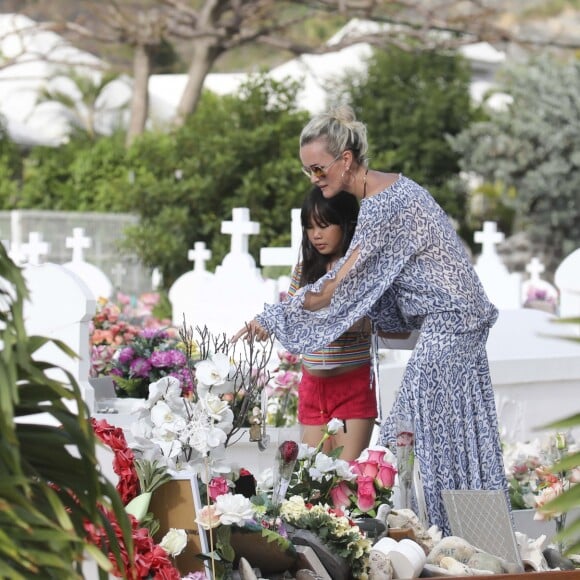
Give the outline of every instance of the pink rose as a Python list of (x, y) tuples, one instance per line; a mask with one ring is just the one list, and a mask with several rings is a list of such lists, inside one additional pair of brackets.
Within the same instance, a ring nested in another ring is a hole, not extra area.
[(350, 465), (351, 470), (355, 475), (360, 476), (358, 475), (363, 475), (363, 471), (358, 461), (354, 460), (349, 462), (349, 467)]
[(377, 463), (373, 462), (366, 460), (368, 461), (357, 462), (359, 466), (360, 471), (362, 476), (369, 476), (374, 479), (377, 475), (379, 467)]
[(348, 506), (350, 503), (350, 499), (351, 491), (348, 485), (345, 481), (341, 481), (341, 482), (330, 490), (330, 494), (334, 508), (340, 508)]
[(229, 491), (227, 480), (223, 477), (215, 477), (208, 483), (208, 493), (211, 500), (215, 502), (217, 497), (221, 495), (227, 494)]
[(374, 507), (376, 497), (376, 491), (374, 485), (374, 481), (373, 477), (363, 475), (357, 478), (357, 506), (361, 512), (366, 512), (370, 510)]
[(377, 484), (379, 488), (390, 488), (394, 485), (395, 477), (397, 470), (394, 466), (388, 463), (385, 463), (381, 465), (380, 464), (378, 473), (375, 479)]
[(387, 449), (368, 449), (367, 452), (368, 456), (367, 457), (367, 461), (375, 463), (379, 465), (383, 463), (383, 459)]

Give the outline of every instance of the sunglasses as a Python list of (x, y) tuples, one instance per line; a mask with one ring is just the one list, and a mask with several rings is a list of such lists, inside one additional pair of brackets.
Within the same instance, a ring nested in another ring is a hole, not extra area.
[(310, 178), (315, 177), (319, 179), (326, 177), (328, 171), (332, 165), (342, 157), (342, 152), (331, 162), (325, 166), (315, 165), (308, 167), (302, 166), (302, 170), (305, 175)]

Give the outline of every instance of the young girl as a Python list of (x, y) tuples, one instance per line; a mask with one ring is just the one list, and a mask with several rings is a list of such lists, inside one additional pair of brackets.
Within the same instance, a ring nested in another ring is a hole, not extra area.
[[(311, 446), (318, 446), (324, 428), (331, 418), (341, 419), (344, 427), (326, 441), (325, 452), (338, 447), (343, 447), (340, 457), (346, 460), (355, 460), (369, 444), (377, 414), (377, 402), (374, 382), (371, 378), (370, 351), (370, 325), (364, 317), (332, 343), (318, 351), (302, 354), (302, 379), (299, 386), (298, 419), (303, 426), (303, 441)], [(302, 261), (294, 270), (288, 294), (292, 297), (299, 288), (317, 280), (333, 267), (336, 261), (346, 254), (355, 229), (359, 210), (359, 202), (351, 195), (343, 191), (330, 199), (326, 199), (319, 188), (314, 188), (305, 199), (301, 212), (301, 221), (303, 230), (302, 249)]]

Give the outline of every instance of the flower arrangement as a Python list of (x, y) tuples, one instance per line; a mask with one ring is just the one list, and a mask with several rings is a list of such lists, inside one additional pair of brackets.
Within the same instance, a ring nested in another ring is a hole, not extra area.
[(212, 532), (209, 536), (211, 547), (211, 552), (203, 556), (210, 561), (214, 578), (226, 578), (231, 571), (236, 555), (232, 546), (232, 534), (241, 533), (255, 533), (268, 542), (275, 542), (281, 551), (295, 553), (293, 546), (287, 538), (277, 533), (277, 526), (273, 525), (267, 514), (269, 503), (262, 495), (256, 496), (257, 484), (255, 477), (248, 470), (240, 469), (238, 473), (232, 472), (226, 476), (216, 476), (207, 484), (207, 504), (201, 511), (196, 520), (201, 527)]
[(117, 396), (126, 397), (146, 398), (149, 390), (149, 384), (155, 382), (164, 377), (173, 377), (179, 381), (182, 396), (190, 396), (193, 390), (193, 374), (186, 354), (175, 331), (158, 329), (142, 329), (133, 339), (131, 343), (117, 349), (113, 357), (109, 374), (113, 377)]
[(170, 320), (158, 318), (156, 314), (162, 302), (160, 293), (144, 293), (136, 299), (119, 292), (115, 301), (102, 298), (98, 300), (96, 312), (90, 324), (90, 340), (91, 354), (90, 377), (108, 376), (113, 364), (113, 357), (118, 348), (130, 344), (142, 329), (159, 329), (170, 325)]
[(139, 327), (122, 319), (121, 310), (118, 305), (100, 298), (97, 304), (97, 310), (90, 324), (90, 342), (91, 354), (90, 377), (107, 376), (112, 367), (112, 359), (118, 347), (129, 344), (139, 332)]
[(308, 504), (329, 504), (336, 508), (347, 510), (351, 516), (375, 517), (379, 506), (383, 504), (391, 504), (392, 489), (397, 471), (394, 465), (395, 458), (391, 451), (384, 447), (375, 446), (365, 450), (355, 461), (347, 462), (338, 458), (341, 447), (328, 454), (321, 452), (325, 441), (343, 424), (338, 420), (332, 419), (325, 428), (320, 442), (316, 448), (301, 444), (299, 448), (297, 467), (292, 476), (287, 494), (302, 496)]
[[(358, 459), (350, 463), (351, 469), (356, 475), (354, 482), (354, 491), (349, 497), (349, 503), (344, 505), (345, 489), (343, 485), (340, 492), (336, 489), (333, 494), (334, 505), (343, 505), (351, 510), (351, 516), (366, 516), (375, 517), (379, 506), (383, 504), (391, 504), (392, 489), (395, 481), (397, 470), (394, 466), (395, 457), (389, 449), (379, 446), (374, 446), (365, 450)], [(342, 501), (339, 500), (339, 493), (342, 493)]]
[(351, 577), (356, 578), (366, 577), (368, 569), (368, 559), (371, 547), (371, 543), (354, 523), (342, 511), (324, 504), (313, 505), (305, 502), (303, 496), (292, 496), (281, 505), (281, 518), (288, 524), (301, 529), (310, 530), (319, 536), (327, 547), (337, 555), (345, 559), (351, 570)]
[(328, 454), (322, 452), (325, 441), (342, 426), (342, 422), (333, 418), (324, 428), (323, 435), (316, 448), (303, 444), (299, 444), (296, 466), (289, 484), (287, 494), (291, 496), (300, 495), (308, 504), (322, 504), (333, 503), (332, 496), (335, 492), (335, 488), (343, 489), (349, 483), (356, 479), (356, 475), (351, 469), (349, 463), (339, 458), (341, 447)]
[[(164, 483), (169, 476), (155, 465), (148, 465), (139, 475), (133, 452), (128, 446), (122, 429), (111, 425), (105, 420), (96, 421), (92, 418), (91, 423), (96, 436), (114, 452), (113, 469), (119, 477), (117, 487), (121, 500), (126, 507), (131, 525), (131, 546), (127, 546), (127, 542), (113, 512), (101, 505), (100, 508), (108, 519), (121, 547), (120, 562), (115, 556), (112, 550), (108, 549), (108, 559), (112, 566), (112, 574), (116, 577), (134, 580), (153, 578), (162, 578), (166, 580), (181, 580), (181, 575), (170, 560), (183, 550), (187, 542), (184, 530), (170, 530), (157, 545), (153, 539), (156, 523), (145, 517), (152, 491)], [(105, 529), (86, 521), (85, 530), (89, 542), (100, 547), (110, 546)], [(149, 474), (148, 478), (143, 477), (145, 472)], [(147, 525), (142, 525), (142, 520), (147, 521)]]
[(294, 425), (297, 420), (298, 386), (301, 378), (301, 357), (284, 350), (277, 352), (279, 362), (278, 367), (274, 369), (274, 375), (266, 386), (266, 391), (268, 398), (268, 403), (267, 424), (277, 427), (282, 427)]
[(135, 440), (134, 449), (138, 450), (146, 460), (156, 461), (174, 471), (188, 470), (205, 477), (229, 471), (229, 467), (223, 465), (223, 454), (228, 435), (232, 428), (234, 416), (229, 404), (199, 381), (204, 380), (208, 381), (210, 386), (223, 382), (224, 377), (219, 371), (218, 365), (224, 366), (228, 364), (224, 358), (216, 356), (205, 366), (197, 370), (198, 389), (196, 399), (183, 397), (180, 381), (171, 375), (149, 385), (149, 398), (135, 409), (136, 420), (131, 427)]
[(504, 460), (509, 486), (510, 499), (513, 509), (522, 509), (531, 508), (535, 509), (534, 520), (555, 520), (557, 532), (564, 528), (566, 517), (566, 512), (555, 510), (549, 503), (580, 482), (580, 467), (558, 470), (557, 465), (568, 453), (578, 451), (578, 446), (572, 443), (570, 436), (564, 433), (556, 433), (547, 437), (543, 442), (538, 439), (530, 443), (513, 445), (504, 447)]

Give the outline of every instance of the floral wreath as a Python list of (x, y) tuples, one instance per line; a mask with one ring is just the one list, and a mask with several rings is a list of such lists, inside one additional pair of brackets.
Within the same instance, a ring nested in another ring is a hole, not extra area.
[[(132, 561), (129, 561), (127, 550), (123, 547), (121, 553), (126, 576), (120, 571), (114, 554), (109, 550), (107, 555), (109, 560), (113, 565), (113, 573), (119, 577), (125, 577), (131, 580), (137, 580), (147, 578), (162, 578), (168, 580), (181, 580), (181, 575), (174, 566), (166, 549), (161, 545), (156, 544), (150, 534), (148, 529), (140, 526), (138, 519), (130, 513), (127, 514), (131, 523), (134, 552)], [(139, 495), (140, 488), (138, 475), (135, 467), (133, 451), (129, 448), (122, 428), (113, 426), (105, 420), (97, 420), (91, 417), (91, 423), (95, 433), (102, 443), (110, 448), (114, 452), (113, 469), (119, 478), (116, 488), (125, 506), (132, 500)], [(102, 548), (106, 543), (106, 537), (102, 530), (87, 522), (85, 528), (89, 542)], [(107, 515), (120, 543), (124, 545), (124, 541), (122, 531), (115, 518), (114, 513), (101, 506)]]
[(128, 503), (138, 495), (140, 490), (138, 477), (134, 462), (135, 458), (133, 451), (129, 448), (122, 428), (111, 425), (105, 419), (99, 420), (92, 418), (91, 423), (95, 433), (102, 443), (113, 451), (114, 456), (113, 463), (113, 469), (119, 478), (116, 488), (124, 505)]

